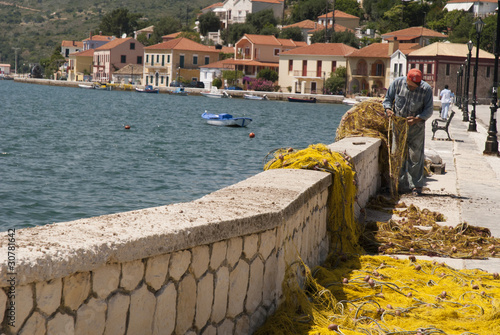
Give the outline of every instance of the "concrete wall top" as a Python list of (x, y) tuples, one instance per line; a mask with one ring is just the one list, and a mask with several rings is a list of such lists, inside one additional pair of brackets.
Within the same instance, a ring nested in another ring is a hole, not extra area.
[[(266, 171), (238, 183), (222, 189), (194, 201), (78, 220), (16, 230), (17, 257), (15, 269), (19, 285), (31, 282), (63, 277), (81, 271), (89, 271), (109, 262), (125, 262), (175, 251), (274, 228), (287, 218), (288, 214), (301, 205), (313, 194), (320, 192), (331, 184), (331, 174), (308, 170), (294, 170), (281, 169)], [(7, 252), (0, 254), (0, 280), (5, 283), (8, 278)], [(7, 248), (7, 239), (1, 239), (0, 248)]]

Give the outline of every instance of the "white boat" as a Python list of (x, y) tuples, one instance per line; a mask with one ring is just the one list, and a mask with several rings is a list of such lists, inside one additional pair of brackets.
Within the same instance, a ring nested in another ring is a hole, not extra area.
[(89, 89), (94, 89), (94, 85), (80, 84), (78, 84), (79, 89), (80, 88)]
[(354, 100), (356, 99), (344, 98), (342, 102), (344, 104), (352, 106), (358, 103), (360, 101)]
[(268, 100), (268, 98), (266, 94), (265, 94), (261, 96), (254, 95), (250, 94), (245, 94), (243, 95), (244, 99), (255, 100)]
[(200, 94), (206, 97), (215, 98), (230, 98), (226, 91), (221, 91), (215, 87), (211, 87), (213, 88), (209, 91), (207, 92), (200, 92)]
[(143, 88), (136, 87), (136, 91), (140, 93), (159, 93), (159, 89), (155, 88), (151, 85), (147, 85)]
[(252, 119), (247, 117), (234, 117), (231, 115), (226, 113), (216, 114), (212, 114), (205, 111), (201, 116), (207, 123), (207, 124), (219, 126), (240, 127), (245, 127), (252, 122)]

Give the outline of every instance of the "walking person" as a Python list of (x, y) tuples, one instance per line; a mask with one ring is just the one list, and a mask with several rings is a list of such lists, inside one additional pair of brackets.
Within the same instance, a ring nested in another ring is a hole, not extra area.
[(424, 153), (425, 137), (425, 121), (431, 117), (433, 112), (433, 95), (432, 88), (429, 84), (422, 80), (422, 74), (420, 70), (414, 68), (409, 71), (407, 76), (396, 78), (390, 85), (384, 100), (383, 105), (387, 117), (394, 115), (401, 117), (406, 118), (408, 125), (407, 143), (408, 149), (406, 158), (402, 166), (399, 178), (399, 189), (403, 192), (410, 191), (417, 196), (421, 194), (424, 181), (424, 163), (425, 157)]
[(448, 89), (448, 85), (445, 85), (445, 88), (441, 91), (440, 95), (441, 101), (441, 115), (440, 115), (442, 119), (447, 120), (448, 116), (449, 108), (452, 101), (452, 92)]

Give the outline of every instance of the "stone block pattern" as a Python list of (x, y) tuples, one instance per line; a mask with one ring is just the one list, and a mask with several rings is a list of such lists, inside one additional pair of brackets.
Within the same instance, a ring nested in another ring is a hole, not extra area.
[(45, 334), (57, 333), (72, 334), (211, 334), (237, 334), (254, 332), (276, 308), (282, 296), (281, 287), (287, 265), (300, 257), (310, 266), (320, 265), (328, 252), (328, 240), (326, 226), (328, 190), (313, 196), (284, 223), (276, 228), (250, 235), (233, 238), (202, 246), (124, 263), (110, 263), (88, 272), (75, 273), (68, 277), (35, 283), (19, 288), (29, 302), (16, 319), (16, 327), (3, 329), (6, 334), (28, 333)]
[[(206, 244), (140, 259), (96, 265), (93, 270), (74, 273), (65, 277), (30, 283), (17, 287), (19, 308), (16, 315), (16, 327), (10, 327), (4, 319), (0, 334), (63, 334), (67, 335), (78, 334), (143, 334), (252, 334), (274, 312), (282, 300), (282, 285), (288, 265), (300, 259), (310, 267), (320, 265), (326, 258), (329, 248), (329, 238), (327, 234), (328, 201), (328, 188), (311, 193), (293, 209), (283, 214), (283, 221), (275, 223), (272, 228), (241, 236), (236, 236)], [(372, 145), (372, 150), (362, 150), (355, 158), (360, 189), (365, 201), (376, 192), (379, 179), (377, 165), (378, 145)], [(9, 300), (5, 298), (9, 287), (1, 287), (0, 292), (0, 312), (5, 312)]]

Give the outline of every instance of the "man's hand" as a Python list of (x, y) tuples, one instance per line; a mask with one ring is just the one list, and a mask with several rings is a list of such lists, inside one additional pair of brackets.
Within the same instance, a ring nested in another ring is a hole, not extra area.
[(386, 107), (385, 112), (387, 117), (390, 117), (395, 114), (393, 112), (391, 109), (387, 108)]
[(407, 116), (407, 119), (408, 125), (412, 126), (413, 125), (424, 121), (424, 120), (418, 117), (409, 116), (408, 118)]

